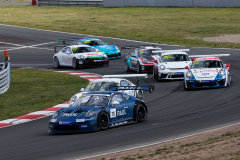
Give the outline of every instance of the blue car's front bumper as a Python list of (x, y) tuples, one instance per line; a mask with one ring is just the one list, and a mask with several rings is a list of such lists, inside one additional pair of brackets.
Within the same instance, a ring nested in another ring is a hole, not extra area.
[(225, 85), (224, 86), (225, 82), (225, 79), (220, 79), (222, 80), (201, 80), (203, 81), (197, 80), (187, 80), (186, 82), (187, 88), (191, 89), (198, 88), (213, 88), (224, 87)]
[(105, 53), (108, 57), (108, 59), (112, 59), (121, 58), (121, 52), (117, 53)]
[(50, 122), (49, 125), (49, 132), (52, 133), (72, 133), (85, 132), (92, 131), (97, 129), (97, 124), (96, 122), (90, 123), (86, 122), (78, 123), (66, 124), (62, 125), (64, 124), (54, 123)]

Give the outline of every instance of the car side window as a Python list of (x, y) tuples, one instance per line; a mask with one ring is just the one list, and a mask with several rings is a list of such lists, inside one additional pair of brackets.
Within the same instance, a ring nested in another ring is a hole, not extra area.
[(115, 94), (112, 96), (111, 103), (115, 101), (118, 101), (119, 103), (123, 102), (123, 99), (122, 94)]
[(76, 44), (78, 45), (82, 45), (84, 44), (80, 41), (77, 41)]
[(62, 48), (64, 49), (60, 50), (64, 53), (66, 52), (66, 48)]
[(120, 85), (121, 86), (129, 86), (129, 83), (125, 80), (121, 80)]
[(128, 94), (124, 93), (123, 96), (123, 101), (126, 101), (130, 99), (131, 98)]

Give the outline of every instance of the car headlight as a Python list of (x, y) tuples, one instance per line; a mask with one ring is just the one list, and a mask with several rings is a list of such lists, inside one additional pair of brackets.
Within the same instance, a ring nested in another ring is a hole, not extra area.
[(165, 70), (165, 66), (163, 65), (161, 65), (160, 68), (161, 70)]
[(143, 59), (143, 63), (148, 63), (148, 60), (147, 59)]
[(219, 75), (222, 76), (224, 76), (224, 71), (222, 69), (220, 72), (219, 70)]
[(77, 99), (77, 96), (76, 95), (72, 96), (72, 98), (70, 100), (70, 102), (69, 107), (73, 105), (73, 103), (75, 103)]
[(60, 111), (56, 111), (53, 115), (52, 118), (56, 118), (58, 116), (59, 112)]
[(192, 76), (192, 72), (187, 72), (186, 76), (189, 78), (193, 77)]
[(79, 58), (82, 59), (86, 59), (86, 57), (82, 55), (80, 55)]
[(108, 58), (108, 56), (104, 53), (102, 54), (103, 58)]
[(116, 50), (120, 50), (119, 49), (116, 45), (115, 48)]
[(95, 113), (95, 112), (91, 110), (87, 112), (85, 116), (85, 118), (88, 118), (94, 115)]

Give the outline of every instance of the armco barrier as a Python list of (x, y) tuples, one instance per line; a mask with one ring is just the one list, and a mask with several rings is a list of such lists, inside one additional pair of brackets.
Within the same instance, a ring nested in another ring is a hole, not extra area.
[(103, 6), (103, 0), (38, 0), (38, 6), (85, 6), (94, 7)]
[(0, 63), (0, 94), (2, 94), (6, 92), (9, 88), (10, 87), (11, 75), (11, 64), (10, 62), (6, 63), (6, 66), (5, 63)]
[(240, 0), (103, 0), (103, 6), (106, 7), (127, 7), (131, 6), (148, 7), (218, 7), (229, 8), (240, 7)]

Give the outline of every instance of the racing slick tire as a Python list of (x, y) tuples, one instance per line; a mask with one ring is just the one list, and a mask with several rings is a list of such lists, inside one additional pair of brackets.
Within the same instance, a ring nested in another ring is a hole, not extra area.
[(160, 82), (162, 79), (161, 75), (160, 77), (157, 70), (156, 78), (157, 82)]
[(60, 68), (58, 57), (54, 57), (54, 59), (53, 64), (55, 68)]
[(137, 122), (139, 123), (145, 121), (145, 120), (147, 117), (145, 105), (144, 107), (142, 104), (138, 104), (137, 109)]
[(106, 67), (109, 66), (109, 62), (105, 62), (106, 63), (102, 66)]
[(184, 90), (189, 90), (185, 85), (184, 79), (183, 81), (183, 86)]
[(138, 62), (137, 67), (137, 73), (141, 73), (141, 66)]
[(125, 60), (124, 67), (125, 71), (128, 72), (129, 72), (129, 69), (128, 65), (127, 60)]
[(155, 69), (153, 67), (153, 78), (156, 79)]
[(101, 129), (99, 130), (104, 130), (108, 128), (109, 126), (109, 117), (107, 113), (101, 111), (98, 115), (98, 120), (97, 118), (98, 122), (98, 127)]
[(78, 69), (79, 67), (79, 65), (76, 58), (73, 58), (72, 63), (72, 65), (74, 69)]

